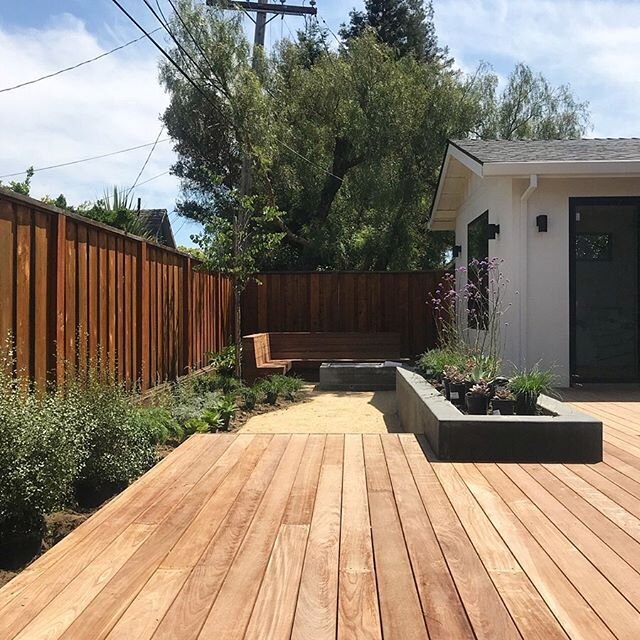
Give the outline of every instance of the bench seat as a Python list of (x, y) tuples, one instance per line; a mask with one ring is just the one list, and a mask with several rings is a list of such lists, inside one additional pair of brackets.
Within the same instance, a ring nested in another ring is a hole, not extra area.
[(400, 334), (389, 332), (369, 332), (365, 333), (347, 332), (270, 332), (248, 335), (243, 338), (243, 367), (245, 378), (249, 381), (276, 373), (298, 372), (304, 377), (317, 378), (321, 364), (327, 362), (378, 362), (386, 360), (406, 360)]

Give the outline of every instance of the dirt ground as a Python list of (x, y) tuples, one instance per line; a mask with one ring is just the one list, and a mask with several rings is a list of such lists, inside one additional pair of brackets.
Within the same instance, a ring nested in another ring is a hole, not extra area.
[(239, 431), (247, 433), (377, 433), (398, 432), (402, 430), (397, 416), (395, 391), (361, 392), (336, 392), (322, 391), (312, 388), (303, 402), (293, 404), (286, 408), (251, 417)]

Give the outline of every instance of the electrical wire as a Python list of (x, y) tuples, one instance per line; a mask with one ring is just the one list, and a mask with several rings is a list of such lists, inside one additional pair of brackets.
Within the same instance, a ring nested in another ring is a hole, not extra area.
[[(43, 80), (48, 79), (78, 68), (101, 59), (109, 55), (125, 48), (146, 38), (148, 36), (144, 35), (137, 38), (112, 49), (95, 57), (46, 75), (12, 86), (0, 89), (0, 93), (2, 93), (10, 91), (34, 84)], [(152, 34), (161, 30), (161, 26), (149, 32)]]
[(137, 184), (137, 187), (139, 187), (157, 179), (164, 176), (168, 174), (170, 174), (170, 170), (167, 170), (160, 173)]
[[(33, 169), (34, 173), (73, 165), (85, 162), (104, 158), (144, 148), (169, 141), (169, 137), (164, 139), (119, 150), (112, 152), (62, 163)], [(26, 173), (26, 170), (0, 175), (0, 179), (18, 176), (20, 176)]]
[(126, 195), (128, 196), (138, 183), (152, 155), (155, 150), (159, 140), (161, 136), (164, 131), (164, 123), (161, 127), (157, 137), (144, 162), (134, 182), (127, 192)]
[[(207, 94), (179, 64), (158, 44), (140, 24), (122, 5), (118, 0), (111, 0), (129, 19), (137, 28), (143, 32), (156, 47), (171, 63), (178, 71), (203, 97), (217, 112), (218, 106), (211, 100)], [(298, 152), (282, 140), (277, 139), (278, 143), (311, 165), (314, 166), (328, 175), (342, 182), (342, 179)], [(249, 15), (244, 8), (236, 5), (244, 14)], [(268, 94), (273, 98), (273, 94), (265, 88)], [(149, 6), (146, 0), (143, 1)]]

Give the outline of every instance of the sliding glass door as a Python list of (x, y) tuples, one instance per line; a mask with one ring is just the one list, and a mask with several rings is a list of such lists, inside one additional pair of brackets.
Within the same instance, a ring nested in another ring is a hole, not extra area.
[(631, 198), (575, 198), (570, 201), (571, 336), (571, 365), (573, 381), (630, 381), (639, 379), (639, 335), (638, 274), (639, 200)]

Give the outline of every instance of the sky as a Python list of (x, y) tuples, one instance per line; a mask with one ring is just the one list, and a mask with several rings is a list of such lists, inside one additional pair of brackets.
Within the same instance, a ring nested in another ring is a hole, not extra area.
[[(150, 143), (161, 137), (144, 171), (135, 194), (146, 208), (168, 208), (179, 245), (191, 245), (190, 237), (199, 227), (173, 213), (180, 189), (176, 178), (166, 173), (175, 159), (170, 142), (161, 132), (160, 115), (169, 101), (157, 79), (158, 52), (145, 40), (81, 68), (15, 91), (1, 92), (3, 88), (49, 73), (98, 55), (141, 35), (110, 0), (0, 0), (0, 179), (21, 179), (1, 176), (25, 170), (29, 166), (44, 167)], [(589, 101), (593, 126), (589, 137), (640, 137), (640, 46), (640, 0), (434, 0), (436, 28), (441, 44), (447, 44), (459, 68), (471, 73), (482, 60), (504, 79), (516, 63), (524, 61), (555, 84), (569, 84), (578, 99)], [(36, 173), (32, 181), (32, 196), (65, 194), (71, 205), (97, 198), (113, 185), (131, 187), (152, 147), (147, 147), (115, 156)], [(317, 0), (318, 14), (336, 33), (352, 6), (362, 6), (362, 0)], [(269, 25), (265, 42), (270, 45), (300, 25), (300, 18), (288, 17), (284, 23), (277, 18)], [(141, 0), (120, 0), (149, 30), (159, 26)], [(165, 9), (171, 9), (165, 0), (159, 0)], [(286, 0), (290, 5), (303, 0)]]

